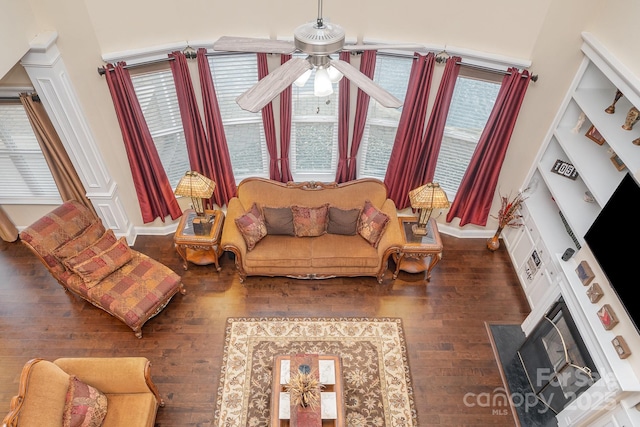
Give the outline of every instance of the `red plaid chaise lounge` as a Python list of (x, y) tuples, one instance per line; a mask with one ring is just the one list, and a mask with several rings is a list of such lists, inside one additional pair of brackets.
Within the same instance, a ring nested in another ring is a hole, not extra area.
[(66, 290), (80, 297), (117, 318), (130, 327), (138, 338), (142, 337), (141, 329), (144, 323), (162, 310), (176, 293), (186, 294), (181, 279), (174, 271), (157, 261), (128, 247), (124, 238), (117, 239), (111, 230), (106, 230), (100, 219), (95, 217), (89, 209), (75, 201), (67, 201), (20, 232), (21, 241), (36, 254), (51, 273)]

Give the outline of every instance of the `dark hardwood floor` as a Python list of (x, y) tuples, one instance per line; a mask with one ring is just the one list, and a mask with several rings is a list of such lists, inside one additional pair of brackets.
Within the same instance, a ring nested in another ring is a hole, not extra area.
[(222, 271), (218, 273), (213, 266), (190, 266), (186, 272), (173, 246), (172, 236), (139, 236), (134, 247), (167, 265), (183, 277), (188, 295), (176, 295), (163, 312), (145, 324), (142, 338), (138, 339), (124, 324), (93, 306), (65, 292), (34, 255), (20, 242), (0, 243), (0, 419), (8, 411), (10, 399), (17, 393), (19, 376), (24, 363), (32, 358), (141, 355), (151, 360), (153, 377), (166, 403), (158, 412), (157, 427), (211, 426), (222, 355), (225, 320), (229, 317), (399, 317), (403, 320), (418, 416), (419, 426), (515, 426), (510, 408), (492, 405), (491, 399), (504, 391), (499, 369), (493, 353), (485, 322), (521, 323), (530, 310), (505, 248), (492, 253), (485, 248), (485, 239), (460, 239), (443, 235), (444, 255), (428, 284), (422, 274), (403, 273), (392, 283), (390, 271), (381, 285), (373, 278), (340, 278), (310, 281), (285, 278), (250, 277), (242, 285), (235, 274), (233, 260), (225, 255), (222, 260)]

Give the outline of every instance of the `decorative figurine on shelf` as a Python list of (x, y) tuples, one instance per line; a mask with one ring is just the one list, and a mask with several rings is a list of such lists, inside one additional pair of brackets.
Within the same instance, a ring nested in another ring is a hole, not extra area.
[(497, 217), (492, 215), (492, 217), (498, 219), (498, 228), (493, 237), (487, 240), (487, 248), (492, 251), (496, 251), (500, 247), (499, 238), (502, 231), (505, 227), (519, 227), (523, 225), (521, 221), (522, 216), (518, 211), (524, 201), (527, 197), (523, 194), (529, 189), (527, 188), (523, 192), (519, 192), (510, 202), (508, 197), (501, 196), (501, 206)]
[(609, 114), (614, 114), (615, 112), (615, 105), (619, 99), (623, 96), (623, 93), (619, 90), (617, 90), (615, 96), (613, 103), (603, 111)]
[(580, 130), (586, 119), (586, 114), (583, 112), (581, 112), (576, 123), (576, 124), (572, 130), (573, 133), (578, 133)]
[(626, 117), (625, 123), (622, 126), (623, 129), (628, 130), (632, 130), (633, 127), (640, 117), (640, 110), (639, 110), (635, 107), (631, 107)]

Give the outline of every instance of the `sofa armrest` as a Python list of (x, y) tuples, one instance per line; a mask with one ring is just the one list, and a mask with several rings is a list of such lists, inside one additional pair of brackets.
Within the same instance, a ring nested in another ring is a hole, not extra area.
[(144, 357), (125, 357), (93, 358), (60, 358), (53, 362), (70, 375), (74, 375), (84, 382), (93, 386), (104, 393), (108, 394), (131, 393), (148, 393), (152, 391), (161, 407), (164, 404), (150, 376), (150, 361)]
[(398, 249), (402, 247), (403, 241), (402, 232), (399, 225), (396, 206), (392, 199), (387, 199), (380, 208), (380, 210), (387, 214), (391, 220), (382, 236), (377, 249), (379, 254), (382, 259), (386, 252), (391, 249), (398, 248)]
[(240, 231), (236, 225), (235, 220), (245, 213), (245, 209), (237, 196), (228, 201), (227, 208), (226, 219), (223, 228), (221, 240), (221, 246), (223, 250), (234, 252), (237, 256), (246, 253), (247, 249), (246, 243)]

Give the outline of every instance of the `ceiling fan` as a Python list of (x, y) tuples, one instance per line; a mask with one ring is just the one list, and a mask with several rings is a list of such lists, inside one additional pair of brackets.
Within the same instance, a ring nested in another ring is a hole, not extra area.
[(402, 49), (418, 47), (414, 45), (393, 46), (389, 45), (345, 45), (345, 31), (338, 25), (325, 22), (322, 17), (322, 0), (318, 0), (318, 16), (316, 21), (304, 24), (295, 29), (293, 42), (269, 39), (225, 36), (217, 40), (212, 47), (217, 51), (274, 53), (272, 54), (292, 54), (299, 51), (309, 55), (305, 58), (295, 57), (283, 64), (237, 98), (236, 101), (241, 108), (253, 112), (258, 112), (286, 88), (293, 84), (303, 87), (315, 67), (314, 92), (315, 96), (326, 96), (332, 93), (332, 83), (338, 81), (343, 75), (384, 107), (399, 108), (403, 103), (364, 74), (347, 62), (339, 59), (333, 59), (329, 56), (344, 50)]

